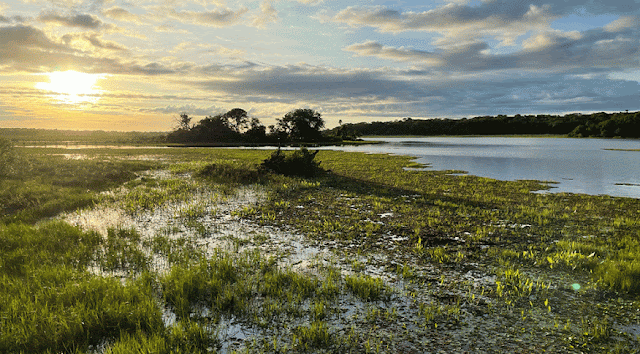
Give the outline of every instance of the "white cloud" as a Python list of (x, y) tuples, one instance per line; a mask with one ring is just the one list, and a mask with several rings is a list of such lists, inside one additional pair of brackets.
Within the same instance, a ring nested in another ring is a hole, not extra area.
[(582, 34), (577, 31), (567, 32), (556, 30), (550, 30), (536, 35), (529, 38), (523, 41), (522, 45), (525, 49), (529, 50), (534, 51), (542, 50), (559, 44), (566, 43), (572, 41), (576, 41), (582, 38)]
[(137, 22), (141, 20), (140, 16), (132, 13), (127, 10), (120, 7), (115, 6), (108, 9), (102, 11), (103, 15), (112, 19), (120, 21)]
[(63, 43), (70, 45), (75, 43), (76, 47), (78, 42), (80, 42), (80, 46), (79, 49), (94, 51), (97, 50), (102, 50), (120, 52), (126, 52), (129, 50), (125, 47), (115, 42), (102, 39), (102, 37), (95, 33), (76, 33), (72, 34), (67, 34), (62, 37)]
[(373, 27), (382, 32), (399, 33), (409, 31), (421, 31), (438, 33), (444, 36), (435, 43), (442, 45), (458, 44), (460, 41), (473, 42), (484, 36), (492, 36), (498, 39), (502, 45), (513, 45), (516, 38), (532, 30), (539, 30), (546, 27), (555, 17), (549, 12), (549, 6), (498, 6), (493, 3), (485, 3), (479, 7), (474, 7), (453, 3), (432, 10), (421, 12), (402, 12), (381, 6), (369, 7), (348, 7), (327, 20), (335, 22), (343, 23), (353, 27)]
[(433, 65), (439, 65), (443, 63), (440, 56), (432, 52), (422, 51), (404, 48), (405, 47), (395, 48), (381, 45), (381, 44), (374, 41), (364, 41), (366, 42), (351, 45), (343, 49), (346, 51), (352, 52), (359, 56), (370, 56), (398, 61), (406, 61), (427, 63)]
[(640, 18), (636, 16), (623, 16), (608, 24), (604, 27), (605, 31), (610, 32), (618, 32), (629, 29), (636, 29), (640, 28)]
[(228, 27), (240, 23), (242, 18), (248, 11), (247, 7), (242, 7), (236, 11), (226, 8), (220, 8), (210, 11), (200, 11), (180, 10), (180, 11), (170, 8), (165, 7), (160, 10), (159, 14), (181, 21), (183, 23), (191, 23), (205, 26), (216, 27)]
[(254, 16), (251, 24), (255, 27), (262, 28), (271, 23), (275, 23), (279, 21), (278, 12), (273, 5), (274, 0), (264, 0), (260, 5), (260, 12)]

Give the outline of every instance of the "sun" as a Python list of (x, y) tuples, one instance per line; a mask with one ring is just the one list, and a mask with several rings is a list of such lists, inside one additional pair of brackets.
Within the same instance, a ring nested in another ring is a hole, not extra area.
[(59, 102), (73, 104), (96, 101), (98, 97), (97, 94), (103, 92), (95, 87), (96, 81), (106, 76), (102, 74), (89, 74), (70, 70), (70, 71), (48, 73), (49, 82), (41, 82), (36, 84), (36, 88), (49, 91)]

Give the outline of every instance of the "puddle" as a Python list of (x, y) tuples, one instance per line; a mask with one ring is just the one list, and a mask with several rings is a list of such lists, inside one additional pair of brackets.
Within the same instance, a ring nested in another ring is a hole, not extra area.
[(631, 325), (621, 326), (619, 330), (622, 332), (632, 336), (633, 337), (639, 337), (640, 335), (640, 324), (633, 324)]

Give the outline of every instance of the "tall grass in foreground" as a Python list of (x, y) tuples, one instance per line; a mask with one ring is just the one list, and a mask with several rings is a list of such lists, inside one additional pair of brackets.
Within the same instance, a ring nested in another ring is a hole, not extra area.
[(160, 309), (148, 282), (144, 277), (122, 284), (118, 279), (98, 277), (88, 274), (85, 267), (96, 260), (96, 254), (102, 242), (102, 237), (92, 232), (86, 233), (62, 222), (50, 222), (37, 227), (22, 225), (0, 225), (0, 297), (4, 299), (0, 304), (0, 351), (4, 352), (83, 351), (102, 342), (106, 339), (119, 337), (123, 333), (134, 333), (140, 331), (154, 331), (162, 326)]

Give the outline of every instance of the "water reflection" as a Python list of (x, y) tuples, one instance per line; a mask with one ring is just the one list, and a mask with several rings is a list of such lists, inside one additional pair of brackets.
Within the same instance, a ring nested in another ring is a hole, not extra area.
[(413, 138), (372, 138), (367, 140), (385, 141), (385, 144), (343, 147), (334, 148), (340, 150), (415, 156), (417, 162), (429, 164), (436, 170), (464, 170), (469, 174), (503, 180), (519, 180), (524, 179), (557, 182), (549, 192), (564, 192), (608, 195), (640, 198), (640, 151), (622, 151), (610, 149), (640, 149), (640, 140), (616, 139), (527, 138), (491, 137), (437, 137)]

